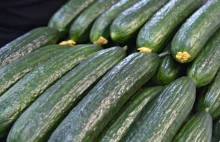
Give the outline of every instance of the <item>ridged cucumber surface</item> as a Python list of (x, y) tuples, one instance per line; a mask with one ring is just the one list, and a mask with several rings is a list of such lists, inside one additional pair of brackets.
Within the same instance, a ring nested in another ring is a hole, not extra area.
[(159, 57), (157, 54), (149, 53), (135, 53), (130, 55), (117, 64), (114, 68), (109, 71), (84, 98), (68, 115), (57, 128), (50, 137), (49, 142), (60, 141), (73, 141), (82, 142), (93, 141), (103, 129), (120, 109), (131, 96), (145, 83), (150, 79), (156, 70), (159, 63)]

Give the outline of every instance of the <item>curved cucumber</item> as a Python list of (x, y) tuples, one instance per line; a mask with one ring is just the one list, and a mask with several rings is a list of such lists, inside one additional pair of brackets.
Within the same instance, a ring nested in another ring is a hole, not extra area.
[(139, 0), (141, 1), (137, 3), (131, 7), (122, 12), (113, 22), (110, 28), (110, 34), (113, 41), (121, 43), (126, 41), (134, 35), (144, 23), (150, 19), (153, 14), (165, 4), (168, 0)]
[(5, 65), (24, 56), (29, 53), (43, 46), (50, 44), (56, 43), (56, 42), (59, 38), (59, 32), (55, 29), (47, 27), (43, 27), (41, 28), (37, 28), (25, 34), (9, 43), (4, 46), (0, 49), (0, 68)]
[(176, 28), (191, 14), (197, 9), (204, 3), (204, 0), (171, 0), (159, 10), (143, 27), (140, 31), (138, 35), (137, 42), (137, 47), (140, 48), (146, 48), (150, 50), (151, 52), (155, 52), (157, 53), (161, 51), (169, 39), (170, 35), (174, 33)]
[(132, 95), (146, 82), (150, 79), (156, 70), (159, 63), (159, 58), (157, 54), (147, 53), (135, 53), (130, 55), (123, 60), (118, 64), (103, 77), (98, 83), (87, 95), (68, 115), (57, 128), (50, 137), (49, 142), (58, 141), (66, 141), (67, 139), (70, 141), (93, 141), (119, 110)]
[(102, 48), (100, 46), (88, 44), (89, 45), (79, 45), (69, 49), (62, 53), (58, 55), (37, 67), (26, 75), (0, 97), (0, 137), (5, 135), (7, 133), (11, 126), (26, 108), (32, 104), (39, 95), (53, 83), (68, 71), (78, 64), (80, 62), (95, 52), (96, 52)]
[(200, 111), (204, 110), (208, 112), (212, 115), (213, 119), (215, 119), (219, 117), (220, 117), (220, 70), (219, 72), (213, 81), (208, 87), (207, 92), (206, 89), (200, 97), (198, 105), (198, 110)]
[(120, 0), (119, 2), (114, 5), (108, 10), (104, 13), (97, 19), (93, 25), (91, 30), (90, 33), (90, 39), (94, 44), (94, 42), (100, 44), (105, 44), (106, 42), (104, 42), (100, 39), (104, 38), (105, 40), (105, 41), (109, 38), (110, 34), (110, 25), (112, 22), (118, 15), (119, 14), (126, 9), (138, 2), (140, 0)]
[(210, 114), (204, 111), (202, 112), (200, 112), (195, 115), (181, 128), (179, 132), (175, 137), (173, 141), (174, 142), (211, 142), (212, 134), (212, 118)]
[(66, 4), (61, 7), (51, 18), (48, 24), (48, 26), (56, 29), (61, 32), (67, 32), (70, 25), (77, 16), (86, 8), (92, 3), (96, 0), (69, 0)]
[(69, 72), (52, 86), (48, 89), (27, 109), (20, 117), (13, 126), (8, 136), (7, 140), (8, 142), (31, 141), (46, 141), (52, 132), (56, 127), (63, 119), (66, 115), (84, 96), (84, 92), (92, 85), (111, 68), (125, 56), (125, 52), (122, 48), (118, 47), (113, 47), (98, 52), (81, 63), (76, 67)]
[(149, 109), (144, 110), (139, 118), (134, 124), (126, 136), (122, 141), (128, 142), (132, 141), (133, 142), (138, 142), (142, 141), (147, 142), (166, 142), (171, 141), (191, 111), (193, 107), (195, 100), (196, 92), (196, 88), (194, 83), (191, 79), (186, 77), (183, 77), (176, 80), (167, 86), (165, 88), (160, 95), (152, 107), (149, 114)]
[(70, 33), (70, 38), (76, 43), (81, 43), (89, 40), (89, 35), (90, 29), (92, 25), (92, 24), (98, 16), (104, 12), (108, 9), (114, 4), (120, 0), (98, 0), (96, 1), (84, 11), (80, 14), (72, 24), (70, 28), (69, 35)]
[(178, 62), (185, 63), (193, 61), (196, 57), (201, 51), (208, 40), (220, 26), (220, 1), (218, 0), (210, 0), (193, 14), (182, 26), (174, 37), (173, 41), (172, 42), (172, 46), (171, 50), (173, 56)]
[(220, 67), (220, 30), (218, 30), (211, 38), (207, 43), (205, 46), (205, 47), (193, 62), (191, 66), (188, 69), (188, 74), (187, 72), (188, 77), (192, 78), (194, 81), (197, 87), (201, 87), (206, 85), (210, 83), (213, 79), (215, 76), (217, 72)]
[(129, 100), (118, 113), (112, 121), (112, 122), (109, 127), (106, 127), (106, 130), (102, 133), (100, 138), (99, 139), (100, 142), (110, 142), (115, 141), (113, 142), (118, 142), (125, 136), (127, 132), (130, 128), (134, 121), (139, 117), (140, 113), (144, 107), (148, 107), (148, 106), (152, 105), (153, 100), (157, 97), (160, 92), (162, 91), (163, 87), (159, 86), (155, 86), (157, 87), (152, 87), (145, 89), (142, 91), (136, 94), (130, 99)]
[(57, 45), (48, 45), (50, 46), (43, 47), (34, 51), (31, 53), (18, 60), (14, 61), (11, 63), (7, 65), (6, 65), (0, 69), (0, 96), (15, 83), (25, 75), (32, 70), (41, 63), (51, 58), (57, 54), (61, 54), (64, 50), (69, 48), (71, 47), (65, 47)]

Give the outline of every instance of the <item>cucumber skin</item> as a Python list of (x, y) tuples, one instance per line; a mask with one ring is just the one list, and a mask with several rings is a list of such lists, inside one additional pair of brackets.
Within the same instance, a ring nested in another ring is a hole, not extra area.
[(93, 25), (91, 30), (90, 33), (90, 38), (91, 42), (96, 42), (101, 36), (105, 38), (106, 39), (108, 39), (110, 35), (110, 26), (112, 22), (118, 15), (119, 14), (126, 9), (138, 2), (140, 0), (131, 0), (133, 1), (127, 0), (120, 0), (119, 2), (114, 5), (104, 13), (97, 19)]
[(59, 32), (55, 29), (47, 27), (40, 27), (42, 28), (37, 28), (21, 36), (9, 43), (4, 46), (0, 49), (0, 68), (5, 65), (24, 56), (29, 53), (43, 46), (50, 44), (54, 44), (59, 38)]
[(15, 83), (25, 75), (32, 70), (41, 63), (49, 59), (55, 55), (63, 52), (64, 50), (69, 48), (69, 46), (50, 45), (49, 46), (43, 47), (34, 51), (31, 53), (17, 60), (10, 63), (10, 64), (3, 66), (5, 67), (0, 68), (0, 96)]
[(53, 83), (68, 71), (78, 64), (78, 63), (86, 58), (93, 53), (101, 49), (101, 47), (99, 46), (88, 44), (90, 45), (79, 45), (74, 47), (67, 50), (62, 54), (59, 55), (54, 58), (52, 58), (43, 64), (42, 64), (29, 73), (15, 84), (15, 85), (5, 92), (0, 98), (0, 137), (5, 136), (8, 132), (10, 128), (15, 121), (22, 113), (27, 107), (31, 105), (34, 100), (46, 89)]
[(81, 63), (77, 67), (73, 69), (67, 74), (59, 80), (51, 87), (47, 90), (26, 110), (19, 118), (13, 126), (8, 136), (7, 141), (9, 142), (32, 141), (47, 141), (47, 140), (52, 132), (56, 127), (65, 117), (72, 108), (84, 97), (83, 94), (86, 90), (106, 72), (118, 62), (125, 56), (125, 52), (122, 48), (118, 47), (115, 47), (104, 50), (98, 52)]
[(204, 0), (170, 0), (167, 4), (160, 9), (147, 23), (143, 26), (138, 35), (137, 42), (137, 47), (145, 47), (149, 48), (154, 52), (159, 53), (163, 48), (169, 39), (169, 36), (174, 33), (176, 28), (191, 14), (201, 6), (204, 2)]
[(90, 30), (92, 26), (93, 23), (98, 16), (103, 13), (108, 9), (114, 4), (120, 0), (96, 0), (94, 3), (81, 13), (71, 25), (69, 32), (70, 38), (77, 43), (82, 43), (88, 41), (89, 41), (89, 36)]
[(164, 88), (161, 86), (156, 86), (154, 87), (147, 88), (137, 93), (129, 99), (126, 103), (115, 116), (114, 120), (113, 118), (111, 122), (111, 123), (106, 126), (106, 128), (99, 138), (98, 138), (100, 142), (111, 142), (109, 141), (119, 142), (126, 134), (128, 130), (129, 130), (133, 123), (139, 116), (143, 108), (151, 105), (153, 101), (158, 95), (162, 90)]
[(54, 14), (51, 18), (48, 24), (48, 26), (56, 29), (61, 32), (67, 32), (70, 25), (77, 16), (85, 9), (96, 0), (70, 0), (65, 4), (55, 13)]
[(126, 136), (123, 140), (125, 142), (130, 142), (130, 141), (134, 142), (145, 141), (149, 142), (153, 141), (158, 142), (164, 142), (171, 141), (184, 121), (192, 110), (195, 100), (196, 92), (196, 88), (194, 82), (189, 78), (185, 77), (181, 77), (168, 85), (164, 89), (150, 110), (149, 109), (143, 110), (142, 114), (139, 118), (134, 124)]
[(220, 116), (219, 118), (215, 120), (213, 127), (213, 135), (216, 139), (216, 141), (220, 141)]
[[(220, 13), (219, 9), (220, 5), (220, 1), (218, 0), (210, 0), (193, 14), (182, 26), (176, 34), (174, 38), (173, 38), (171, 51), (174, 58), (179, 62), (184, 63), (192, 62), (201, 51), (208, 40), (220, 26)], [(185, 61), (181, 61), (176, 58), (177, 51), (178, 52), (186, 52), (191, 56)]]
[(220, 45), (220, 30), (218, 30), (211, 38), (207, 43), (204, 48), (194, 61), (193, 61), (192, 65), (188, 68), (187, 76), (193, 79), (197, 87), (201, 87), (206, 85), (210, 83), (213, 79), (218, 71), (218, 70), (220, 67)]
[(110, 34), (113, 41), (116, 42), (121, 43), (126, 41), (130, 39), (141, 27), (145, 22), (149, 20), (154, 13), (165, 4), (168, 0), (139, 0), (141, 1), (137, 3), (131, 7), (122, 12), (113, 22), (110, 28)]
[(217, 75), (210, 85), (207, 86), (200, 96), (198, 106), (198, 110), (200, 111), (204, 111), (204, 110), (210, 113), (211, 114), (213, 119), (220, 117), (220, 87), (220, 70)]
[(212, 134), (212, 118), (210, 114), (204, 111), (200, 112), (199, 112), (195, 115), (181, 128), (179, 132), (175, 137), (173, 141), (174, 142), (211, 142)]
[(135, 53), (130, 55), (123, 60), (118, 64), (103, 77), (98, 83), (87, 95), (69, 114), (62, 122), (53, 133), (50, 138), (48, 142), (57, 141), (79, 141), (84, 142), (89, 141), (93, 141), (113, 117), (125, 103), (137, 90), (139, 88), (152, 77), (159, 63), (159, 58), (157, 54), (149, 53)]

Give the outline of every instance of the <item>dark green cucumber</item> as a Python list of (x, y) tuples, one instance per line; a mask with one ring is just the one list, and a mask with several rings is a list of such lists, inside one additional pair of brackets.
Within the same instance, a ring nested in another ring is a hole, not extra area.
[[(172, 55), (167, 55), (169, 56), (165, 56), (160, 59), (161, 60), (158, 68), (156, 72), (152, 78), (153, 82), (158, 85), (166, 85), (172, 82), (177, 79), (180, 75), (181, 69), (181, 65), (174, 60), (176, 59), (173, 59)], [(171, 45), (170, 43), (165, 49), (163, 52), (170, 51)]]
[(77, 16), (86, 8), (92, 3), (96, 0), (70, 0), (65, 4), (55, 13), (54, 14), (51, 18), (48, 24), (48, 26), (56, 29), (61, 32), (67, 32), (70, 25)]
[(220, 117), (220, 70), (217, 75), (213, 81), (208, 87), (207, 91), (206, 92), (206, 88), (202, 95), (201, 93), (198, 105), (198, 110), (200, 111), (204, 110), (208, 112), (212, 115), (213, 119), (215, 119), (219, 117)]
[(218, 0), (210, 0), (198, 10), (184, 23), (175, 36), (172, 42), (172, 47), (171, 49), (173, 56), (178, 62), (185, 63), (193, 61), (196, 57), (201, 51), (208, 40), (220, 26), (220, 1)]
[(201, 87), (206, 85), (210, 83), (213, 79), (215, 76), (217, 72), (220, 67), (220, 30), (218, 30), (210, 39), (205, 46), (205, 47), (193, 62), (191, 66), (188, 69), (188, 71), (187, 76), (193, 79), (197, 87)]
[(70, 33), (70, 38), (76, 43), (81, 43), (89, 40), (89, 34), (91, 27), (93, 23), (97, 17), (108, 9), (114, 4), (120, 0), (98, 0), (96, 1), (84, 11), (80, 14), (72, 24), (70, 28), (69, 35)]
[(121, 43), (126, 41), (134, 35), (144, 23), (150, 19), (153, 14), (165, 4), (168, 0), (141, 0), (141, 1), (137, 3), (131, 7), (122, 12), (113, 22), (110, 28), (110, 34), (113, 41)]
[(73, 47), (75, 48), (70, 48), (64, 52), (45, 62), (37, 67), (32, 71), (27, 74), (21, 79), (12, 87), (3, 94), (0, 98), (0, 137), (4, 136), (7, 133), (11, 126), (15, 121), (28, 106), (30, 106), (33, 101), (46, 89), (53, 83), (68, 71), (78, 64), (80, 62), (92, 54), (93, 54), (102, 48), (96, 45), (88, 44), (86, 45), (80, 45)]
[(216, 139), (218, 142), (220, 141), (220, 116), (218, 119), (214, 121), (213, 128), (213, 135)]
[(157, 53), (161, 51), (162, 50), (169, 39), (170, 35), (174, 33), (177, 27), (190, 15), (201, 6), (204, 2), (204, 0), (171, 0), (157, 12), (143, 27), (140, 31), (138, 35), (137, 42), (137, 47), (140, 48), (146, 48), (151, 50), (151, 52), (155, 52)]
[(199, 112), (195, 115), (183, 126), (175, 137), (173, 141), (174, 142), (211, 142), (212, 134), (212, 118), (210, 114), (204, 111), (200, 112)]
[(56, 42), (58, 40), (59, 36), (59, 32), (55, 29), (47, 27), (43, 27), (41, 28), (37, 28), (27, 33), (11, 42), (7, 44), (0, 49), (0, 68), (5, 65), (9, 63), (14, 60), (16, 60), (37, 49), (48, 44), (52, 44)]
[(81, 63), (77, 67), (73, 69), (69, 72), (41, 95), (19, 118), (13, 126), (8, 136), (7, 140), (8, 142), (42, 141), (46, 141), (52, 132), (56, 127), (74, 106), (80, 101), (83, 96), (83, 93), (95, 82), (102, 76), (111, 68), (125, 56), (125, 50), (119, 47), (113, 47), (98, 52)]
[(162, 92), (159, 97), (151, 108), (150, 114), (148, 109), (144, 110), (137, 121), (133, 125), (126, 136), (123, 140), (125, 142), (131, 141), (134, 142), (138, 142), (142, 141), (147, 142), (168, 142), (172, 140), (178, 130), (192, 110), (195, 100), (196, 92), (196, 88), (194, 82), (190, 78), (186, 77), (182, 77), (169, 84)]
[(130, 55), (123, 60), (118, 64), (104, 76), (79, 104), (73, 109), (57, 128), (50, 137), (49, 142), (60, 141), (66, 141), (64, 140), (82, 142), (93, 141), (119, 110), (125, 103), (137, 90), (139, 88), (150, 79), (156, 70), (159, 63), (159, 55), (152, 53), (135, 53)]
[(92, 27), (92, 28), (90, 32), (90, 39), (94, 44), (94, 42), (99, 44), (103, 44), (100, 40), (100, 38), (105, 38), (107, 40), (109, 38), (110, 34), (110, 25), (112, 22), (118, 15), (119, 14), (126, 9), (138, 2), (140, 0), (120, 0), (119, 2), (114, 5), (108, 10), (99, 17), (95, 22)]
[(122, 108), (118, 113), (119, 114), (115, 116), (116, 118), (112, 120), (112, 122), (109, 127), (106, 127), (106, 129), (101, 135), (101, 137), (99, 137), (99, 141), (102, 142), (119, 142), (126, 134), (133, 122), (138, 118), (140, 113), (144, 107), (146, 107), (152, 103), (152, 100), (156, 98), (161, 91), (162, 91), (163, 87), (159, 86), (154, 86), (156, 87), (151, 87), (143, 90), (134, 95)]
[(32, 70), (41, 63), (56, 55), (56, 54), (60, 54), (66, 49), (71, 48), (69, 47), (65, 47), (57, 45), (48, 45), (50, 46), (43, 47), (34, 51), (31, 53), (17, 60), (10, 63), (11, 64), (6, 65), (0, 69), (0, 96), (10, 87), (25, 75)]

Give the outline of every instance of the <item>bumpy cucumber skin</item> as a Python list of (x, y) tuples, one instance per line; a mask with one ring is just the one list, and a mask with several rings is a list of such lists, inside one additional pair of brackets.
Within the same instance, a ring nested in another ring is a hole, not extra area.
[(165, 4), (168, 0), (141, 0), (141, 1), (137, 3), (131, 7), (122, 12), (113, 22), (110, 28), (110, 34), (113, 41), (121, 43), (126, 41), (134, 35), (145, 22), (149, 20), (154, 13)]
[(194, 82), (190, 78), (186, 77), (181, 77), (173, 82), (167, 86), (165, 88), (162, 92), (159, 97), (151, 108), (150, 114), (148, 109), (144, 110), (142, 114), (139, 118), (134, 124), (126, 136), (123, 140), (125, 142), (137, 142), (142, 141), (151, 142), (155, 141), (156, 142), (166, 142), (171, 141), (191, 111), (193, 107), (195, 101), (196, 89)]
[(100, 46), (88, 44), (89, 45), (79, 45), (69, 49), (54, 58), (52, 58), (43, 64), (42, 64), (26, 75), (0, 97), (0, 137), (5, 136), (14, 122), (28, 106), (30, 106), (35, 99), (46, 89), (53, 83), (68, 71), (78, 64), (80, 62), (95, 52), (96, 52), (102, 48)]
[(0, 69), (0, 96), (10, 87), (25, 75), (32, 70), (38, 65), (43, 62), (56, 55), (56, 54), (60, 54), (66, 49), (70, 48), (69, 46), (65, 46), (53, 45), (48, 45), (50, 46), (43, 47), (34, 51), (31, 53), (17, 60), (10, 63), (11, 64), (6, 65)]
[(97, 19), (93, 25), (91, 30), (90, 33), (90, 39), (92, 42), (96, 42), (100, 37), (105, 37), (103, 38), (108, 39), (110, 35), (110, 25), (112, 22), (118, 15), (119, 14), (126, 9), (138, 2), (140, 0), (120, 0), (119, 2), (114, 5), (108, 10), (104, 13)]
[(192, 64), (188, 69), (188, 71), (187, 76), (193, 79), (197, 87), (201, 87), (206, 85), (210, 83), (213, 79), (218, 71), (218, 70), (220, 67), (220, 30), (218, 30), (211, 38), (207, 43), (204, 48), (201, 52), (193, 62)]
[(137, 47), (145, 47), (151, 49), (153, 53), (154, 52), (158, 53), (162, 50), (169, 39), (169, 36), (175, 32), (175, 30), (185, 19), (197, 9), (204, 3), (204, 0), (171, 0), (156, 13), (143, 27), (140, 31), (138, 35), (137, 42)]
[(87, 95), (69, 114), (62, 122), (53, 133), (50, 138), (48, 142), (59, 141), (73, 141), (82, 142), (93, 141), (103, 129), (107, 124), (125, 103), (137, 90), (139, 88), (150, 79), (156, 70), (159, 63), (159, 58), (157, 54), (149, 53), (135, 53), (130, 55), (123, 60), (118, 64), (103, 77), (98, 83)]
[(207, 86), (207, 91), (205, 88), (205, 91), (199, 96), (200, 98), (199, 97), (198, 110), (200, 111), (204, 110), (208, 112), (212, 115), (213, 119), (215, 119), (219, 117), (220, 117), (220, 70), (217, 75), (211, 84)]
[(93, 23), (97, 17), (108, 9), (114, 4), (120, 0), (97, 0), (90, 6), (80, 14), (72, 24), (70, 28), (69, 34), (71, 39), (77, 43), (80, 43), (85, 42), (89, 40), (89, 36), (90, 30), (92, 26)]
[(52, 132), (56, 127), (65, 117), (72, 108), (84, 97), (83, 94), (86, 90), (106, 72), (124, 57), (125, 57), (125, 51), (120, 47), (114, 47), (104, 50), (100, 51), (94, 55), (90, 57), (81, 63), (75, 68), (69, 72), (41, 95), (20, 117), (13, 126), (8, 136), (7, 141), (9, 142), (32, 141), (46, 141)]
[(210, 114), (208, 112), (202, 111), (203, 112), (199, 112), (195, 115), (181, 128), (179, 132), (175, 137), (173, 141), (174, 142), (211, 142), (212, 134), (212, 118)]
[(51, 18), (48, 24), (48, 26), (56, 29), (61, 32), (67, 32), (70, 25), (75, 18), (86, 8), (92, 3), (96, 0), (69, 0), (66, 4), (61, 7)]
[[(208, 2), (199, 9), (184, 23), (175, 36), (172, 42), (172, 46), (171, 51), (174, 58), (179, 62), (184, 63), (192, 62), (201, 51), (206, 43), (209, 39), (220, 26), (220, 8), (219, 10), (220, 5), (220, 1), (218, 0), (209, 0)], [(187, 59), (183, 60), (177, 58), (176, 56), (178, 52), (186, 52), (191, 56)]]
[(48, 27), (40, 27), (42, 28), (37, 28), (29, 32), (18, 38), (7, 44), (0, 49), (0, 68), (5, 65), (24, 56), (29, 53), (43, 46), (50, 44), (56, 43), (56, 42), (59, 38), (60, 35), (58, 31), (55, 29)]
[(102, 142), (110, 142), (115, 141), (113, 142), (118, 142), (125, 136), (127, 132), (130, 128), (134, 121), (139, 117), (140, 113), (144, 107), (151, 105), (152, 101), (156, 98), (161, 91), (162, 91), (163, 87), (159, 86), (155, 86), (155, 87), (146, 88), (140, 92), (136, 93), (120, 110), (116, 115), (114, 119), (112, 120), (110, 124), (107, 125), (106, 128), (99, 138), (99, 141)]

